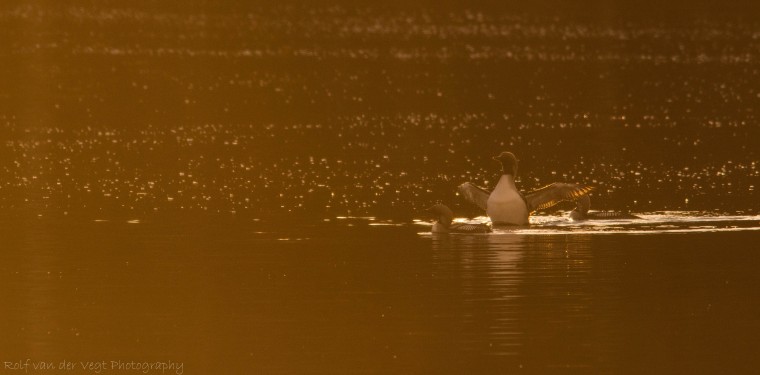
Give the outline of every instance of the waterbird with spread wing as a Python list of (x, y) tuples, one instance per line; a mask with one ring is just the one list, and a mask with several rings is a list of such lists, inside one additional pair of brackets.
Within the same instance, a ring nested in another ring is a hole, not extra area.
[(464, 183), (458, 187), (459, 193), (468, 201), (485, 210), (494, 225), (528, 225), (530, 212), (551, 207), (563, 201), (575, 201), (584, 196), (593, 190), (593, 186), (556, 182), (526, 194), (522, 194), (515, 185), (515, 177), (518, 166), (518, 159), (510, 152), (503, 152), (493, 158), (502, 165), (502, 175), (493, 191), (489, 192), (469, 182)]

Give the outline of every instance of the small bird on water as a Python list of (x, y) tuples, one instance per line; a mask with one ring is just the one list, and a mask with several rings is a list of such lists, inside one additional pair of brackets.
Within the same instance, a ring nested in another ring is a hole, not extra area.
[(469, 182), (464, 183), (458, 187), (459, 193), (470, 202), (485, 210), (492, 222), (497, 225), (528, 225), (530, 212), (551, 207), (563, 201), (574, 201), (584, 196), (593, 190), (593, 186), (580, 185), (565, 183), (553, 183), (523, 195), (514, 184), (518, 166), (518, 159), (510, 152), (505, 151), (494, 157), (492, 158), (502, 165), (502, 175), (493, 191), (489, 192)]
[(435, 217), (435, 222), (431, 231), (434, 233), (488, 233), (492, 232), (490, 225), (479, 223), (453, 223), (454, 214), (448, 207), (442, 204), (437, 204), (426, 210)]
[(637, 219), (641, 219), (640, 217), (627, 213), (608, 211), (595, 211), (593, 212), (589, 211), (590, 207), (590, 197), (586, 195), (576, 200), (576, 207), (570, 212), (569, 216), (573, 221), (594, 220), (616, 220)]

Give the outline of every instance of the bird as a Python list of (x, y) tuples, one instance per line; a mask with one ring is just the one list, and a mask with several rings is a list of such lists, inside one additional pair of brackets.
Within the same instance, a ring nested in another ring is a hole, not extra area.
[(427, 212), (433, 215), (435, 219), (435, 222), (431, 231), (433, 233), (489, 233), (493, 231), (488, 224), (476, 223), (454, 223), (453, 221), (454, 215), (450, 208), (442, 204), (436, 204), (428, 209)]
[(489, 192), (469, 182), (465, 182), (458, 187), (459, 193), (468, 201), (485, 210), (487, 215), (495, 225), (528, 225), (530, 212), (551, 207), (562, 201), (571, 201), (579, 199), (593, 190), (593, 186), (556, 182), (523, 195), (516, 187), (515, 182), (519, 161), (512, 152), (505, 151), (492, 158), (502, 165), (502, 175), (493, 191)]
[(641, 219), (640, 217), (632, 214), (612, 211), (598, 211), (590, 212), (590, 198), (587, 194), (576, 200), (576, 207), (570, 212), (569, 216), (573, 221), (594, 220), (613, 220), (636, 219)]

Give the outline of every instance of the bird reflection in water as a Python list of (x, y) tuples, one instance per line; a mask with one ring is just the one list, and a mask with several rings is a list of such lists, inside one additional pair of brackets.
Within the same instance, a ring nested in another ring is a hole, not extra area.
[[(446, 316), (456, 323), (455, 343), (461, 351), (485, 358), (484, 368), (497, 364), (506, 368), (521, 368), (546, 371), (550, 368), (598, 368), (607, 366), (594, 362), (599, 356), (593, 343), (602, 335), (609, 335), (609, 321), (603, 311), (594, 310), (595, 292), (599, 280), (594, 280), (594, 264), (590, 235), (546, 236), (506, 233), (486, 235), (432, 235), (434, 274), (447, 288), (457, 306), (451, 306)], [(561, 336), (572, 337), (573, 345), (564, 345)]]

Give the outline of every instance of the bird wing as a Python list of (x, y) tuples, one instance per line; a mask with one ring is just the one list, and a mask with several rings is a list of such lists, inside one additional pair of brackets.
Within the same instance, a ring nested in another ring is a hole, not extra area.
[(579, 185), (567, 183), (553, 183), (524, 195), (530, 212), (551, 207), (562, 201), (572, 201), (580, 198), (592, 191), (595, 187), (584, 185)]
[(479, 207), (485, 211), (487, 207), (487, 202), (490, 195), (490, 192), (473, 184), (469, 182), (466, 182), (458, 186), (458, 190), (459, 194), (463, 196), (467, 201)]

